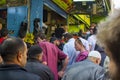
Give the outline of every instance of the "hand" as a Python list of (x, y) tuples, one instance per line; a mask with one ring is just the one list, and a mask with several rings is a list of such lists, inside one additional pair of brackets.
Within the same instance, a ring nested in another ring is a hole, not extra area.
[(59, 70), (58, 75), (60, 78), (63, 77), (64, 73), (64, 71), (60, 71)]

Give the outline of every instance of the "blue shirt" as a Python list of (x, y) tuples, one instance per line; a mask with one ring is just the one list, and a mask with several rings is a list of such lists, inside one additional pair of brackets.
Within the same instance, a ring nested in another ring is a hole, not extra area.
[(69, 61), (68, 65), (70, 65), (75, 62), (76, 56), (77, 56), (77, 52), (75, 48), (75, 40), (76, 39), (72, 38), (71, 39), (70, 38), (66, 44), (65, 44), (63, 48), (63, 52), (67, 55), (68, 55), (69, 59)]

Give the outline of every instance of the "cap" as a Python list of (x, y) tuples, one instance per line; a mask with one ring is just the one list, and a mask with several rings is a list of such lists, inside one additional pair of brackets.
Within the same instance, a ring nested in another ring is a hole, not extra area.
[(88, 55), (88, 56), (95, 57), (101, 59), (101, 54), (97, 51), (91, 51)]

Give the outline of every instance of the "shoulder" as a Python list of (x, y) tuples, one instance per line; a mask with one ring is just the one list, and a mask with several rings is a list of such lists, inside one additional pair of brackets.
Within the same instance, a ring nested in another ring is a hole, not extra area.
[[(41, 80), (40, 76), (34, 74), (29, 72), (25, 72), (27, 73), (24, 73), (24, 77), (28, 78), (30, 80)], [(22, 72), (22, 74), (23, 74), (23, 73)]]

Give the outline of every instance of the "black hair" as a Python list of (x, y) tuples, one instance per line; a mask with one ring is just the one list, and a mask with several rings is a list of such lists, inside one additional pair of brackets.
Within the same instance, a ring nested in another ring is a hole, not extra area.
[(58, 39), (55, 37), (51, 37), (50, 40), (51, 43), (54, 43), (55, 39), (56, 40)]
[(24, 44), (23, 40), (20, 40), (22, 39), (11, 37), (13, 38), (9, 38), (5, 40), (4, 41), (1, 45), (1, 55), (3, 59), (4, 62), (13, 61), (16, 56), (20, 51), (23, 52), (24, 52), (25, 48), (24, 50), (25, 46), (25, 42)]
[(44, 33), (40, 32), (37, 34), (36, 34), (34, 38), (35, 38), (35, 42), (36, 41), (38, 37), (42, 39), (42, 40), (45, 39), (46, 39), (46, 35)]
[(24, 38), (25, 38), (27, 31), (27, 23), (26, 22), (22, 22), (20, 26), (19, 33), (18, 31), (18, 35), (21, 39)]
[(0, 33), (1, 36), (0, 37), (4, 37), (8, 35), (8, 29), (6, 28), (2, 28), (1, 33), (0, 31), (1, 35)]
[(28, 51), (28, 58), (36, 58), (38, 54), (41, 54), (42, 52), (42, 48), (41, 47), (37, 45), (34, 45), (30, 47)]
[(69, 39), (73, 37), (73, 35), (69, 33), (67, 33), (63, 35), (65, 39), (66, 38)]

